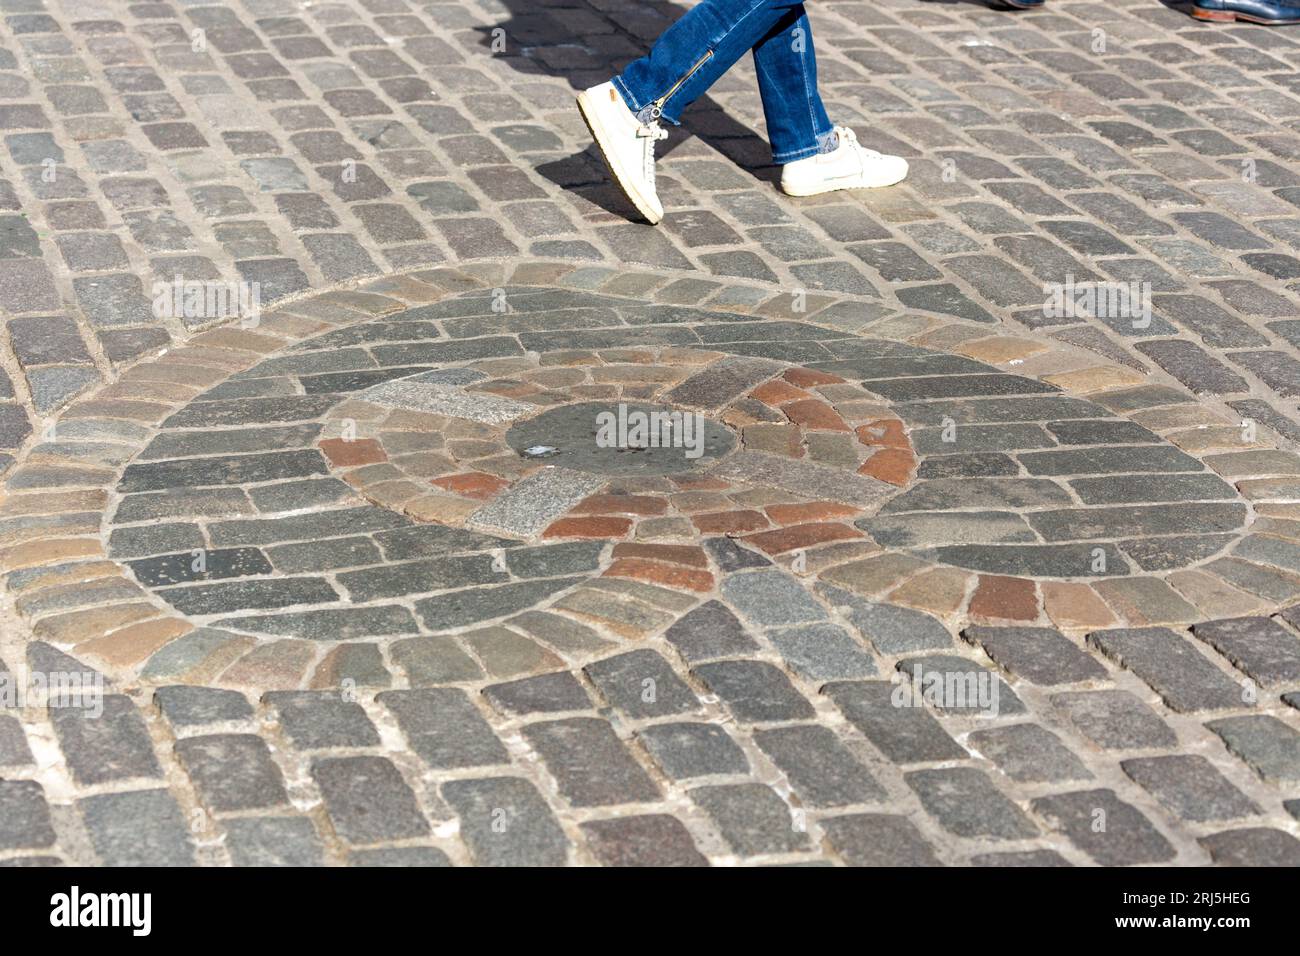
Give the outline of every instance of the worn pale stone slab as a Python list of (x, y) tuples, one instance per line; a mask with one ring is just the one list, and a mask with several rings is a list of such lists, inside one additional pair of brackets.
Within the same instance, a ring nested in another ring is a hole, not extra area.
[(519, 537), (531, 537), (539, 533), (554, 520), (605, 484), (609, 478), (560, 468), (546, 468), (523, 479), (472, 514), (466, 523), (467, 527)]

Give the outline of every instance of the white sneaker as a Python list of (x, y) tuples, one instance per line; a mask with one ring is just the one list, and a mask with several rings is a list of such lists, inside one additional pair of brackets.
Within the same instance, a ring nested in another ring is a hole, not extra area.
[(903, 180), (908, 172), (908, 162), (901, 157), (882, 154), (860, 145), (853, 130), (846, 127), (835, 127), (839, 145), (832, 152), (815, 155), (786, 164), (782, 167), (781, 188), (787, 194), (793, 196), (809, 196), (841, 189), (876, 188), (895, 184)]
[(655, 190), (655, 141), (667, 138), (667, 133), (655, 121), (644, 125), (627, 106), (611, 81), (580, 92), (577, 98), (579, 109), (611, 173), (613, 180), (645, 219), (654, 225), (663, 219), (664, 212)]

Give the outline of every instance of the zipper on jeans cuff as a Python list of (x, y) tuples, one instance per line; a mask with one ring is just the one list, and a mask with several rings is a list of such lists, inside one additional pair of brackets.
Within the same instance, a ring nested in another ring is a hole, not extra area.
[(713, 51), (709, 49), (692, 67), (686, 74), (677, 80), (667, 92), (650, 104), (650, 112), (652, 120), (658, 120), (662, 114), (663, 108), (667, 101), (706, 63), (713, 57)]

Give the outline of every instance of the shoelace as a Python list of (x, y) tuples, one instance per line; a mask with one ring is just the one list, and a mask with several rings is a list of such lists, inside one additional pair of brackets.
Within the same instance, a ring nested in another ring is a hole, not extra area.
[(656, 122), (652, 121), (639, 127), (637, 131), (637, 136), (643, 139), (643, 167), (644, 175), (651, 189), (655, 189), (655, 141), (667, 139), (668, 133)]
[(835, 127), (835, 130), (841, 142), (848, 142), (864, 159), (878, 159), (883, 156), (877, 151), (861, 146), (858, 141), (856, 134), (851, 128), (845, 127)]

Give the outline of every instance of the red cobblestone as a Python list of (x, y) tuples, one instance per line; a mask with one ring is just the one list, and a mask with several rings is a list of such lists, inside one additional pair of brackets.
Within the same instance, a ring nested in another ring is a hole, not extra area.
[(809, 523), (774, 530), (746, 536), (744, 540), (755, 545), (769, 554), (779, 554), (802, 548), (811, 547), (833, 541), (856, 539), (863, 537), (862, 532), (840, 523)]
[(440, 488), (465, 497), (484, 500), (492, 497), (509, 485), (508, 481), (499, 477), (480, 472), (471, 472), (444, 476), (432, 479), (430, 483)]
[(845, 517), (858, 514), (859, 509), (836, 502), (820, 501), (794, 504), (777, 504), (768, 506), (764, 509), (771, 519), (780, 525), (792, 525)]
[(571, 514), (631, 514), (647, 516), (664, 515), (669, 508), (666, 499), (648, 496), (631, 495), (600, 494), (587, 497), (572, 509)]
[(786, 371), (783, 376), (785, 380), (798, 387), (807, 388), (822, 385), (844, 383), (845, 379), (831, 374), (810, 369), (794, 368)]
[(1035, 582), (1027, 579), (993, 575), (981, 575), (969, 607), (970, 615), (1005, 620), (1032, 621), (1038, 618), (1038, 602)]
[(347, 440), (339, 438), (320, 440), (319, 447), (332, 464), (339, 467), (346, 467), (385, 462), (388, 458), (380, 443), (374, 439), (363, 439)]
[(897, 419), (878, 419), (860, 426), (854, 431), (860, 442), (867, 446), (903, 449), (911, 450), (911, 444), (905, 431), (903, 423)]
[(793, 422), (806, 429), (826, 431), (850, 431), (849, 427), (829, 403), (814, 399), (806, 399), (788, 403), (780, 407), (781, 411)]
[(874, 454), (858, 469), (858, 473), (901, 487), (910, 481), (917, 464), (915, 457), (911, 451), (898, 448), (884, 448)]
[(615, 561), (605, 572), (605, 576), (630, 578), (653, 584), (680, 589), (686, 589), (702, 593), (710, 591), (714, 588), (714, 576), (708, 571), (688, 568), (639, 558), (628, 558)]
[(813, 396), (781, 379), (774, 379), (757, 387), (750, 393), (751, 397), (770, 406), (775, 407), (787, 402), (803, 399), (811, 399)]
[(591, 517), (564, 517), (552, 523), (543, 533), (543, 537), (611, 538), (624, 536), (631, 529), (632, 521), (626, 518), (601, 516)]

